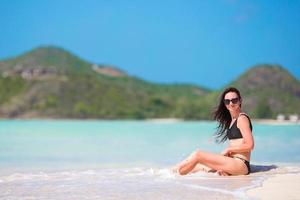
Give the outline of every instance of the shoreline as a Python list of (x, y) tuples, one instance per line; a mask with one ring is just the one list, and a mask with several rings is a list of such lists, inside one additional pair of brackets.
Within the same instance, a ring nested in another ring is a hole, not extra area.
[[(24, 117), (14, 118), (8, 118), (0, 117), (0, 120), (55, 120), (53, 121), (58, 120), (77, 121), (126, 121), (140, 121), (159, 122), (182, 122), (187, 121), (185, 122), (194, 121), (198, 121), (200, 122), (205, 121), (209, 121), (214, 122), (214, 120), (204, 119), (199, 120), (195, 119), (190, 119), (192, 120), (180, 118), (155, 118), (135, 119), (129, 119), (131, 118), (125, 119), (116, 119), (94, 118), (54, 118), (48, 117), (50, 118), (45, 117), (35, 118), (28, 118)], [(280, 121), (273, 119), (252, 119), (252, 122), (259, 123), (257, 124), (276, 125), (300, 125), (300, 120), (295, 122), (290, 121), (288, 120)]]
[(272, 125), (300, 125), (300, 121), (299, 120), (294, 122), (293, 121), (285, 120), (279, 121), (275, 119), (252, 119), (252, 121), (259, 124)]
[[(209, 121), (214, 122), (214, 120), (204, 119), (199, 120), (195, 119), (190, 119), (192, 120), (180, 118), (155, 118), (135, 119), (117, 119), (93, 118), (69, 118), (49, 117), (39, 117), (35, 118), (27, 117), (22, 117), (10, 118), (0, 117), (0, 120), (47, 120), (60, 121), (58, 120), (65, 121), (63, 120), (70, 121), (139, 121), (160, 122), (169, 122), (173, 123), (180, 122), (187, 122), (196, 121), (194, 122), (200, 121), (198, 122)], [(296, 121), (291, 121), (287, 120), (279, 121), (275, 119), (252, 119), (252, 122), (259, 124), (268, 125), (300, 125), (300, 120)]]
[(264, 200), (271, 200), (278, 199), (293, 200), (300, 199), (300, 192), (299, 188), (300, 184), (300, 173), (290, 173), (286, 174), (277, 174), (268, 178), (264, 180), (261, 186), (254, 188), (252, 188), (246, 191), (247, 196)]

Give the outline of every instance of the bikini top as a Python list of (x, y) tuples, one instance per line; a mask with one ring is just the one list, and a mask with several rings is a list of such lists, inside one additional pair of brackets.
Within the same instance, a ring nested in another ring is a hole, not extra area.
[[(237, 118), (230, 128), (227, 131), (227, 137), (229, 140), (233, 139), (237, 139), (242, 138), (242, 135), (239, 128), (237, 126), (237, 122), (238, 118)], [(244, 113), (240, 113), (239, 117), (241, 115), (245, 115), (248, 119), (250, 124), (250, 128), (252, 132), (252, 126), (250, 118)]]

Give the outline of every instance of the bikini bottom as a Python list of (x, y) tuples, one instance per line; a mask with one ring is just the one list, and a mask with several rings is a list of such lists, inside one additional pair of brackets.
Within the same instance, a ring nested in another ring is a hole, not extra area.
[(251, 169), (250, 170), (250, 165), (249, 161), (246, 160), (242, 158), (238, 157), (234, 157), (232, 158), (237, 158), (244, 162), (244, 163), (246, 166), (248, 170), (247, 176), (249, 173), (250, 175)]

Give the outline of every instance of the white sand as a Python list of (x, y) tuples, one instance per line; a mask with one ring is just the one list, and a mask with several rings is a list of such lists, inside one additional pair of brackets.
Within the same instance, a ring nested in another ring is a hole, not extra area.
[(281, 121), (274, 119), (252, 119), (252, 121), (258, 123), (258, 124), (273, 125), (298, 125), (300, 124), (300, 120), (294, 122), (289, 120), (285, 120)]
[(279, 199), (290, 200), (299, 200), (300, 198), (300, 174), (280, 174), (282, 175), (277, 175), (266, 180), (261, 187), (249, 190), (247, 193), (249, 196), (264, 200), (275, 200)]

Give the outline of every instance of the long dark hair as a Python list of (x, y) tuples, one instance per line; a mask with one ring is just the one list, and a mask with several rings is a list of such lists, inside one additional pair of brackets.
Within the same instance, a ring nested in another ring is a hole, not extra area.
[(227, 93), (232, 92), (236, 93), (241, 102), (241, 96), (239, 90), (233, 87), (228, 87), (230, 88), (226, 88), (220, 96), (219, 103), (219, 105), (218, 105), (213, 113), (213, 119), (219, 122), (216, 133), (215, 132), (216, 137), (216, 141), (220, 143), (223, 142), (225, 142), (227, 139), (227, 135), (226, 130), (229, 129), (231, 121), (231, 117), (230, 113), (226, 107), (224, 103), (224, 98)]

